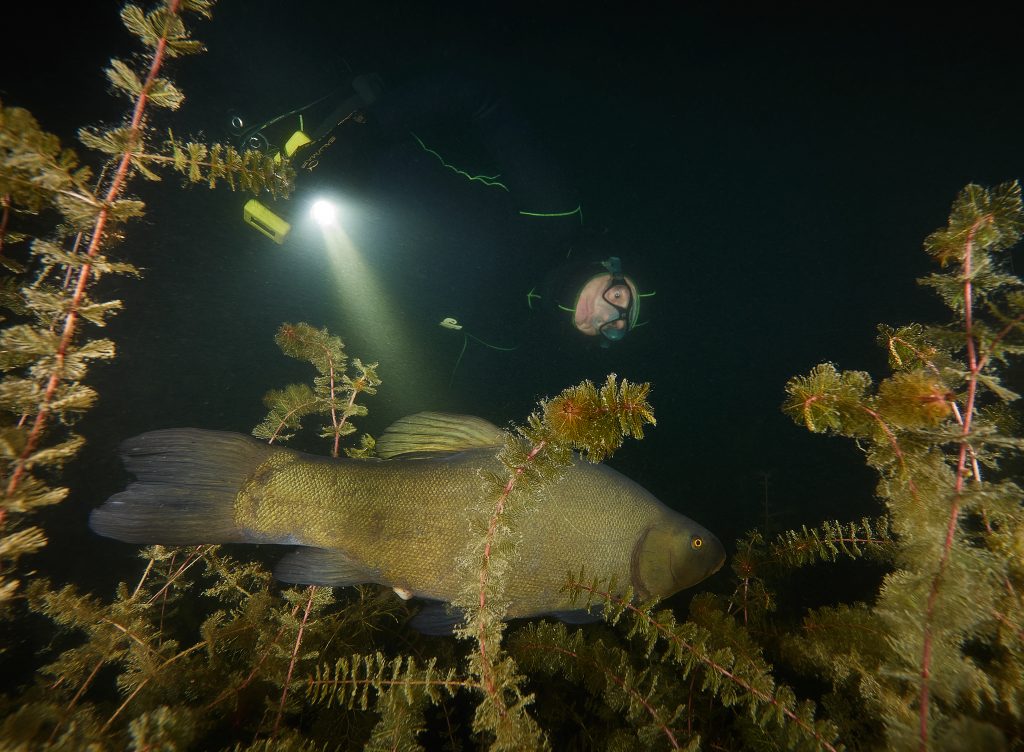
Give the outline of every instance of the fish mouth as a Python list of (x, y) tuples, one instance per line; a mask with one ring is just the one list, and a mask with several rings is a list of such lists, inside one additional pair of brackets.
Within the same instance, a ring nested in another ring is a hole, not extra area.
[(723, 551), (722, 557), (714, 567), (709, 571), (707, 576), (715, 575), (724, 565), (727, 559), (725, 554)]
[(717, 538), (713, 538), (717, 545), (719, 552), (719, 556), (716, 563), (709, 569), (706, 576), (709, 577), (717, 573), (724, 565), (727, 559), (727, 554), (725, 548)]

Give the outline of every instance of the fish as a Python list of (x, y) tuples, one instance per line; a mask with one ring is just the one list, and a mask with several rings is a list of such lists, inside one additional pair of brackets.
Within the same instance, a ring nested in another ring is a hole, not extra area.
[[(274, 577), (290, 583), (337, 586), (377, 583), (392, 588), (400, 597), (426, 599), (427, 606), (413, 619), (413, 627), (429, 634), (449, 634), (461, 615), (447, 606), (465, 590), (466, 571), (462, 563), (479, 533), (471, 521), (495, 503), (494, 493), (484, 480), (486, 473), (508, 476), (496, 455), (506, 434), (494, 424), (475, 416), (422, 412), (399, 419), (381, 434), (374, 458), (327, 458), (268, 444), (241, 434), (190, 428), (156, 430), (125, 440), (120, 449), (126, 469), (135, 476), (134, 482), (90, 513), (90, 526), (97, 534), (131, 543), (173, 545), (240, 543), (297, 546), (276, 564)], [(663, 504), (642, 486), (604, 464), (593, 464), (575, 456), (573, 465), (542, 486), (534, 504), (516, 523), (521, 536), (503, 586), (508, 619), (551, 615), (576, 624), (601, 618), (574, 606), (564, 586), (570, 573), (616, 578), (623, 588), (629, 584), (638, 598), (664, 598), (703, 581), (720, 569), (726, 558), (723, 544), (703, 526)]]

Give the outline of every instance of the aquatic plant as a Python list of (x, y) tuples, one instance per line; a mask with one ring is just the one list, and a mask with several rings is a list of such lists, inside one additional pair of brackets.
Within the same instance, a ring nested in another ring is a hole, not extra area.
[[(483, 505), (477, 525), (487, 531), (463, 558), (467, 581), (463, 633), (474, 644), (463, 672), (448, 648), (418, 660), (422, 647), (404, 637), (410, 654), (385, 655), (383, 646), (399, 637), (401, 602), (385, 588), (361, 587), (336, 600), (328, 587), (287, 588), (279, 594), (261, 565), (237, 561), (210, 545), (174, 549), (155, 546), (144, 552), (145, 569), (134, 588), (123, 583), (109, 605), (70, 586), (55, 589), (39, 577), (27, 589), (28, 606), (78, 638), (39, 669), (40, 682), (12, 705), (0, 731), (5, 738), (65, 749), (129, 738), (135, 750), (156, 744), (185, 749), (224, 732), (213, 709), (248, 707), (244, 728), (262, 737), (252, 747), (271, 742), (279, 749), (305, 749), (313, 741), (287, 719), (319, 712), (320, 724), (361, 725), (357, 719), (339, 718), (335, 706), (372, 711), (377, 720), (357, 736), (370, 748), (417, 748), (426, 708), (467, 691), (479, 693), (474, 732), (493, 735), (492, 749), (546, 747), (545, 735), (526, 711), (531, 696), (518, 690), (525, 680), (500, 644), (506, 610), (500, 578), (513, 557), (518, 524), (539, 499), (540, 486), (570, 464), (574, 448), (593, 462), (610, 454), (628, 435), (642, 437), (644, 424), (654, 422), (645, 385), (637, 386), (610, 376), (600, 391), (587, 381), (543, 402), (525, 426), (507, 435), (499, 454), (508, 476), (492, 476), (494, 507)], [(311, 361), (319, 373), (301, 401), (290, 398), (303, 390), (293, 385), (266, 395), (271, 412), (255, 433), (280, 441), (283, 425), (297, 431), (301, 416), (317, 411), (333, 418), (321, 435), (335, 444), (343, 420), (366, 411), (353, 409), (356, 395), (371, 392), (379, 383), (373, 367), (356, 362), (357, 377), (346, 374), (347, 355), (339, 338), (301, 323), (281, 325), (276, 340), (286, 354)], [(114, 699), (97, 684), (97, 677), (115, 670), (118, 697)], [(189, 591), (200, 582), (207, 608)], [(290, 690), (306, 685), (304, 701)], [(362, 454), (373, 448), (364, 437)]]
[[(82, 382), (90, 363), (114, 356), (111, 342), (86, 338), (82, 320), (101, 326), (120, 304), (93, 300), (98, 275), (137, 271), (107, 254), (142, 204), (126, 197), (127, 178), (170, 166), (192, 181), (279, 190), (282, 166), (223, 147), (183, 143), (172, 136), (161, 147), (143, 126), (147, 104), (180, 102), (179, 92), (157, 76), (164, 56), (198, 51), (180, 21), (181, 11), (209, 12), (208, 2), (181, 0), (145, 13), (129, 5), (122, 16), (154, 56), (144, 77), (115, 60), (109, 74), (113, 86), (133, 97), (132, 126), (83, 133), (83, 140), (111, 157), (98, 182), (22, 109), (0, 107), (0, 263), (14, 275), (0, 281), (0, 292), (14, 322), (0, 334), (5, 378), (0, 400), (14, 419), (0, 425), (4, 494), (0, 520), (0, 600), (28, 607), (24, 628), (46, 633), (34, 677), (0, 700), (1, 745), (14, 749), (409, 749), (468, 746), (493, 748), (732, 749), (1001, 749), (1021, 744), (1024, 533), (1015, 465), (1023, 444), (1003, 407), (1016, 398), (999, 374), (1024, 347), (1024, 289), (1004, 262), (1022, 227), (1019, 186), (964, 189), (945, 228), (930, 237), (925, 246), (947, 272), (925, 278), (955, 313), (950, 327), (879, 327), (894, 374), (873, 387), (870, 376), (824, 364), (788, 383), (785, 411), (808, 430), (854, 437), (881, 478), (877, 493), (887, 512), (877, 518), (806, 525), (771, 538), (756, 531), (738, 541), (732, 593), (696, 595), (686, 612), (637, 599), (629, 585), (603, 572), (567, 573), (566, 587), (581, 606), (598, 606), (607, 623), (579, 628), (541, 620), (508, 625), (505, 578), (545, 487), (572, 461), (602, 460), (653, 422), (647, 387), (609, 377), (600, 389), (586, 382), (543, 402), (523, 426), (507, 432), (499, 457), (504, 470), (487, 476), (490, 494), (468, 522), (479, 535), (462, 555), (461, 642), (424, 638), (405, 629), (410, 609), (387, 588), (280, 587), (261, 563), (211, 545), (144, 550), (139, 576), (109, 598), (51, 585), (38, 573), (24, 586), (10, 576), (18, 558), (45, 544), (45, 531), (12, 520), (67, 493), (49, 485), (83, 440), (64, 430), (97, 396)], [(355, 400), (377, 388), (375, 364), (349, 363), (338, 337), (297, 323), (277, 332), (284, 353), (311, 362), (317, 373), (312, 386), (290, 386), (267, 394), (268, 416), (254, 433), (276, 443), (301, 429), (305, 416), (320, 414), (333, 456), (365, 408)], [(780, 609), (785, 578), (801, 567), (826, 566), (842, 558), (888, 570), (871, 603), (838, 602), (800, 614)], [(11, 220), (57, 212), (60, 230), (35, 240), (22, 259)], [(824, 683), (795, 690), (770, 665), (781, 666), (794, 687), (802, 672)], [(374, 442), (366, 437), (350, 454), (370, 456)]]
[[(886, 575), (874, 604), (811, 612), (805, 621), (803, 636), (791, 652), (817, 664), (843, 696), (857, 698), (867, 715), (879, 720), (888, 749), (999, 749), (1020, 741), (1019, 732), (1024, 706), (1024, 610), (1020, 595), (1024, 582), (1024, 514), (1021, 488), (1012, 473), (1024, 445), (1001, 408), (1019, 397), (1001, 381), (1000, 371), (1024, 349), (1024, 283), (1009, 271), (1009, 249), (1019, 241), (1024, 224), (1019, 183), (1013, 182), (990, 189), (970, 184), (957, 196), (946, 227), (929, 235), (924, 248), (945, 270), (919, 280), (937, 293), (955, 317), (948, 326), (879, 326), (878, 342), (887, 351), (893, 374), (874, 387), (867, 372), (838, 370), (827, 362), (788, 382), (784, 411), (811, 432), (840, 434), (856, 440), (880, 478), (876, 493), (884, 501), (896, 543), (893, 570)], [(835, 641), (835, 634), (848, 636), (845, 644)]]
[[(324, 328), (318, 330), (303, 321), (297, 324), (282, 323), (274, 339), (285, 355), (309, 362), (317, 371), (312, 388), (305, 384), (290, 384), (282, 390), (271, 390), (264, 397), (264, 403), (270, 410), (264, 421), (253, 430), (253, 435), (270, 443), (288, 441), (295, 433), (285, 434), (284, 429), (298, 431), (305, 416), (317, 413), (330, 416), (330, 423), (319, 435), (332, 441), (331, 457), (339, 457), (340, 438), (356, 431), (349, 418), (367, 415), (367, 408), (355, 401), (360, 394), (373, 395), (381, 382), (376, 373), (378, 363), (364, 364), (357, 358), (353, 360), (353, 367), (359, 373), (354, 378), (348, 374), (348, 358), (341, 340)], [(311, 617), (321, 610), (333, 601), (330, 591), (310, 585), (301, 620), (298, 624), (286, 674), (281, 684), (281, 695), (271, 735), (275, 739), (280, 730), (294, 671), (301, 657), (307, 661), (315, 658), (318, 653), (307, 651), (302, 655), (303, 638)], [(360, 449), (346, 448), (346, 454), (351, 457), (366, 457), (372, 454), (375, 443), (370, 434), (363, 434)]]
[(169, 140), (159, 144), (151, 125), (153, 108), (178, 109), (185, 97), (162, 73), (168, 59), (200, 52), (203, 45), (191, 37), (183, 19), (187, 13), (209, 18), (213, 0), (166, 0), (147, 12), (129, 3), (120, 14), (125, 25), (147, 50), (148, 63), (142, 70), (115, 58), (106, 72), (113, 89), (128, 98), (132, 108), (123, 125), (106, 128), (83, 128), (78, 135), (84, 145), (102, 154), (99, 178), (54, 136), (45, 132), (26, 109), (0, 105), (0, 263), (7, 275), (0, 279), (0, 305), (9, 311), (9, 319), (0, 335), (0, 367), (5, 375), (0, 388), (0, 406), (5, 416), (0, 422), (0, 608), (13, 597), (20, 583), (12, 575), (21, 557), (46, 545), (45, 533), (37, 526), (22, 526), (27, 512), (64, 500), (68, 489), (52, 486), (49, 479), (81, 448), (85, 439), (69, 429), (75, 420), (93, 405), (99, 395), (84, 382), (92, 362), (115, 358), (114, 342), (91, 335), (83, 325), (102, 326), (123, 307), (120, 301), (96, 299), (98, 280), (108, 274), (140, 276), (136, 266), (110, 257), (110, 251), (123, 239), (128, 222), (144, 215), (144, 203), (127, 195), (133, 177), (160, 180), (156, 168), (169, 167), (193, 183), (206, 182), (211, 188), (224, 179), (234, 188), (288, 194), (291, 178), (289, 165), (256, 152), (239, 153), (231, 147)]
[[(566, 586), (582, 606), (600, 605), (609, 624), (625, 624), (633, 649), (632, 662), (603, 636), (598, 644), (563, 626), (531, 625), (512, 637), (512, 651), (529, 670), (559, 674), (624, 712), (641, 737), (679, 748), (705, 734), (721, 746), (832, 749), (1010, 749), (1020, 745), (1022, 674), (1022, 492), (1014, 478), (1024, 444), (1004, 406), (1018, 397), (1001, 381), (999, 371), (1024, 350), (1024, 283), (1008, 271), (1007, 250), (1019, 240), (1024, 220), (1017, 182), (990, 190), (968, 185), (954, 204), (948, 227), (929, 236), (924, 248), (949, 270), (920, 280), (940, 294), (955, 316), (948, 326), (880, 326), (878, 341), (887, 350), (894, 373), (874, 388), (866, 372), (841, 372), (828, 362), (787, 383), (784, 411), (809, 430), (854, 437), (881, 478), (877, 492), (887, 509), (880, 517), (786, 531), (770, 540), (757, 530), (740, 539), (732, 564), (736, 588), (728, 598), (706, 592), (693, 598), (685, 624), (671, 612), (614, 592), (616, 582), (584, 571), (570, 577)], [(794, 569), (832, 563), (839, 559), (872, 560), (870, 572), (882, 571), (878, 594), (872, 603), (839, 603), (811, 609), (794, 625), (791, 612), (778, 613), (777, 593)], [(764, 654), (790, 669), (826, 681), (831, 689), (819, 697), (826, 719), (773, 676)], [(737, 707), (749, 712), (726, 719), (720, 711), (699, 712), (710, 696), (721, 710)], [(667, 680), (658, 663), (676, 668)], [(637, 647), (647, 662), (635, 662)]]
[[(601, 461), (653, 421), (648, 387), (609, 377), (599, 389), (587, 381), (543, 402), (522, 427), (507, 432), (498, 454), (501, 469), (483, 478), (491, 492), (467, 522), (478, 534), (458, 561), (465, 587), (458, 600), (461, 643), (432, 640), (407, 632), (408, 607), (384, 587), (362, 587), (333, 594), (327, 587), (278, 588), (259, 562), (240, 562), (214, 546), (147, 550), (145, 570), (135, 586), (121, 585), (113, 602), (35, 580), (27, 590), (29, 607), (53, 620), (65, 633), (21, 698), (5, 698), (4, 738), (56, 748), (79, 748), (91, 743), (206, 748), (252, 740), (247, 749), (311, 749), (344, 737), (349, 747), (419, 749), (425, 745), (469, 743), (493, 749), (538, 749), (567, 746), (696, 749), (703, 743), (738, 748), (823, 749), (901, 747), (944, 749), (951, 738), (996, 749), (1015, 733), (1019, 666), (1019, 492), (999, 464), (1021, 447), (978, 402), (958, 404), (973, 378), (995, 398), (1012, 396), (990, 370), (996, 347), (1004, 358), (1019, 348), (1022, 309), (1004, 313), (999, 304), (1020, 305), (1019, 281), (991, 272), (970, 279), (975, 289), (996, 278), (997, 288), (985, 287), (986, 315), (971, 318), (978, 358), (974, 368), (956, 366), (957, 347), (967, 347), (957, 328), (881, 328), (883, 345), (896, 356), (897, 374), (869, 392), (866, 374), (843, 374), (828, 364), (790, 382), (785, 410), (803, 425), (855, 435), (882, 474), (887, 513), (877, 518), (803, 526), (768, 539), (757, 530), (741, 540), (732, 562), (736, 586), (730, 595), (705, 593), (693, 597), (685, 621), (663, 605), (638, 600), (631, 586), (606, 573), (567, 573), (566, 588), (581, 607), (599, 607), (608, 626), (574, 627), (537, 620), (511, 628), (505, 620), (507, 577), (533, 510), (545, 502), (544, 487), (573, 461)], [(268, 417), (255, 432), (274, 442), (300, 429), (302, 417), (316, 413), (329, 417), (320, 435), (334, 447), (357, 414), (355, 397), (376, 388), (375, 367), (356, 362), (353, 375), (339, 338), (305, 324), (285, 324), (276, 337), (285, 354), (310, 361), (317, 371), (312, 387), (291, 386), (267, 394)], [(811, 610), (798, 623), (776, 603), (784, 578), (796, 569), (869, 558), (890, 569), (873, 604), (838, 603)], [(824, 679), (832, 689), (804, 699), (772, 671), (772, 662)], [(920, 697), (922, 680), (930, 679), (927, 737), (895, 726)], [(955, 218), (992, 203), (1013, 208), (1017, 188), (1008, 186), (998, 200), (967, 191)], [(941, 565), (950, 513), (955, 513), (950, 558), (969, 548), (967, 563)], [(907, 643), (923, 649), (929, 643), (944, 659), (924, 667)], [(946, 613), (940, 630), (926, 608), (932, 591)], [(956, 485), (961, 445), (970, 485)], [(988, 610), (965, 612), (965, 588)], [(967, 665), (969, 681), (942, 674)], [(964, 583), (939, 578), (955, 566)], [(968, 406), (976, 434), (963, 435)], [(967, 693), (972, 704), (948, 697), (948, 691)]]
[(466, 588), (456, 604), (467, 616), (458, 633), (477, 645), (469, 663), (469, 674), (477, 680), (484, 693), (474, 719), (474, 730), (491, 732), (496, 739), (491, 749), (539, 748), (543, 737), (535, 721), (524, 711), (531, 699), (520, 690), (521, 681), (513, 658), (502, 654), (501, 644), (508, 604), (502, 596), (523, 523), (532, 505), (544, 502), (537, 495), (540, 488), (573, 462), (574, 449), (587, 461), (599, 462), (614, 452), (626, 437), (642, 438), (644, 425), (655, 423), (652, 409), (646, 399), (651, 386), (619, 382), (612, 373), (600, 390), (587, 380), (542, 403), (540, 411), (532, 413), (526, 425), (507, 435), (498, 456), (507, 475), (484, 474), (493, 502), (479, 511), (479, 518), (472, 521), (482, 533), (463, 556), (462, 567), (466, 575)]
[(452, 603), (464, 616), (456, 634), (473, 644), (464, 674), (450, 667), (440, 673), (434, 659), (421, 666), (400, 657), (389, 661), (380, 655), (352, 655), (317, 671), (309, 685), (309, 697), (316, 702), (369, 706), (369, 689), (374, 689), (381, 718), (373, 739), (404, 739), (412, 746), (417, 729), (410, 712), (428, 700), (436, 704), (460, 690), (474, 690), (478, 695), (472, 730), (491, 738), (488, 747), (495, 750), (541, 749), (549, 744), (543, 731), (528, 712), (533, 697), (522, 689), (527, 678), (519, 673), (514, 659), (501, 648), (509, 604), (503, 595), (518, 542), (532, 506), (543, 502), (542, 488), (573, 462), (573, 450), (595, 463), (611, 454), (629, 436), (642, 438), (644, 425), (654, 422), (653, 412), (646, 400), (650, 385), (635, 385), (610, 375), (600, 390), (588, 381), (566, 390), (554, 398), (542, 401), (539, 410), (530, 415), (526, 425), (505, 433), (503, 444), (496, 454), (505, 471), (482, 473), (490, 493), (467, 521), (478, 534), (457, 564), (465, 583), (463, 594)]
[[(270, 411), (264, 420), (252, 432), (255, 437), (265, 439), (270, 443), (287, 441), (300, 429), (302, 418), (315, 413), (330, 415), (330, 425), (321, 430), (321, 437), (332, 439), (331, 456), (339, 457), (340, 439), (356, 431), (349, 419), (367, 414), (367, 409), (355, 401), (360, 394), (373, 395), (381, 382), (377, 375), (377, 363), (364, 364), (359, 358), (353, 359), (354, 376), (348, 374), (348, 359), (340, 339), (324, 329), (318, 330), (306, 323), (282, 324), (274, 339), (284, 354), (310, 363), (318, 372), (311, 387), (305, 384), (291, 384), (280, 390), (270, 390), (263, 399)], [(372, 437), (364, 434), (360, 449), (345, 449), (347, 456), (370, 456), (374, 446)]]
[[(120, 585), (114, 602), (106, 603), (71, 586), (56, 589), (39, 577), (27, 587), (28, 606), (67, 632), (83, 636), (38, 669), (43, 682), (27, 691), (3, 723), (2, 738), (56, 748), (81, 749), (93, 743), (118, 740), (136, 749), (190, 747), (214, 732), (225, 708), (253, 707), (255, 729), (264, 735), (252, 748), (299, 749), (311, 748), (286, 721), (301, 705), (290, 693), (300, 674), (314, 670), (328, 643), (338, 650), (367, 649), (383, 617), (394, 617), (398, 602), (368, 588), (355, 588), (339, 606), (330, 588), (300, 587), (278, 590), (265, 568), (258, 563), (237, 561), (214, 545), (179, 548), (151, 547), (142, 553), (147, 562), (137, 585)], [(372, 367), (355, 361), (359, 374), (353, 378), (346, 373), (347, 356), (340, 339), (303, 323), (282, 325), (276, 339), (286, 354), (310, 361), (318, 370), (314, 388), (305, 387), (314, 400), (304, 414), (321, 411), (333, 419), (322, 435), (334, 442), (350, 416), (366, 412), (354, 409), (356, 394), (373, 392), (378, 382)], [(97, 678), (115, 669), (120, 702), (113, 702)], [(297, 391), (294, 385), (267, 395), (272, 420), (280, 407), (278, 395)], [(201, 583), (201, 598), (214, 607), (202, 608), (191, 589)], [(198, 621), (181, 618), (182, 610), (200, 617)]]

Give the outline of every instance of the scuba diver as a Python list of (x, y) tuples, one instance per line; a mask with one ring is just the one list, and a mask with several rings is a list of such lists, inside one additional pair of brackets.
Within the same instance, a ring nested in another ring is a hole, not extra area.
[[(623, 340), (643, 323), (639, 319), (641, 291), (634, 279), (624, 273), (624, 264), (617, 248), (598, 253), (583, 227), (580, 201), (554, 160), (544, 151), (530, 125), (506, 96), (494, 95), (495, 88), (465, 74), (450, 72), (427, 76), (395, 89), (387, 89), (378, 75), (357, 76), (338, 93), (254, 127), (235, 122), (240, 144), (275, 143), (267, 136), (273, 125), (336, 104), (319, 125), (280, 141), (296, 169), (299, 192), (309, 192), (313, 186), (356, 180), (353, 163), (371, 161), (399, 144), (430, 166), (456, 173), (480, 192), (491, 191), (503, 220), (489, 225), (479, 213), (472, 214), (473, 231), (489, 232), (512, 249), (516, 263), (508, 264), (507, 251), (474, 258), (479, 278), (469, 288), (479, 297), (480, 288), (491, 291), (479, 304), (502, 304), (499, 291), (514, 290), (500, 315), (495, 313), (487, 324), (507, 330), (517, 323), (525, 289), (528, 317), (547, 314), (571, 325), (572, 339), (606, 348)], [(429, 133), (471, 134), (488, 162), (498, 167), (498, 175), (474, 175), (451, 162), (456, 161), (434, 149)], [(276, 242), (283, 243), (291, 224), (279, 217), (279, 204), (260, 200), (247, 204), (245, 221)], [(440, 249), (431, 254), (429, 263), (434, 288), (466, 273), (468, 265), (463, 249)], [(566, 248), (576, 248), (574, 261), (552, 264), (552, 260), (563, 256)], [(496, 350), (513, 350), (467, 334), (472, 339)], [(438, 316), (442, 327), (452, 329), (450, 311)], [(508, 344), (508, 331), (498, 333), (498, 341)], [(547, 270), (538, 282), (537, 270)], [(500, 249), (498, 240), (489, 247)]]

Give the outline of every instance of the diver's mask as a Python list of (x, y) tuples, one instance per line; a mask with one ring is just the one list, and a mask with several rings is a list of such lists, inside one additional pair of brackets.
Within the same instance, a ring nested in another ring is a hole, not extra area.
[(614, 318), (610, 318), (599, 327), (599, 332), (607, 339), (613, 341), (619, 341), (628, 333), (636, 319), (632, 312), (636, 305), (636, 298), (635, 289), (622, 273), (620, 258), (612, 257), (607, 261), (602, 263), (611, 276), (602, 294), (602, 299), (615, 310), (618, 315)]
[(601, 264), (608, 271), (590, 278), (579, 292), (574, 310), (574, 326), (581, 332), (589, 336), (601, 335), (605, 344), (623, 339), (636, 324), (639, 312), (638, 291), (634, 282), (622, 273), (621, 262), (618, 257), (612, 257)]

